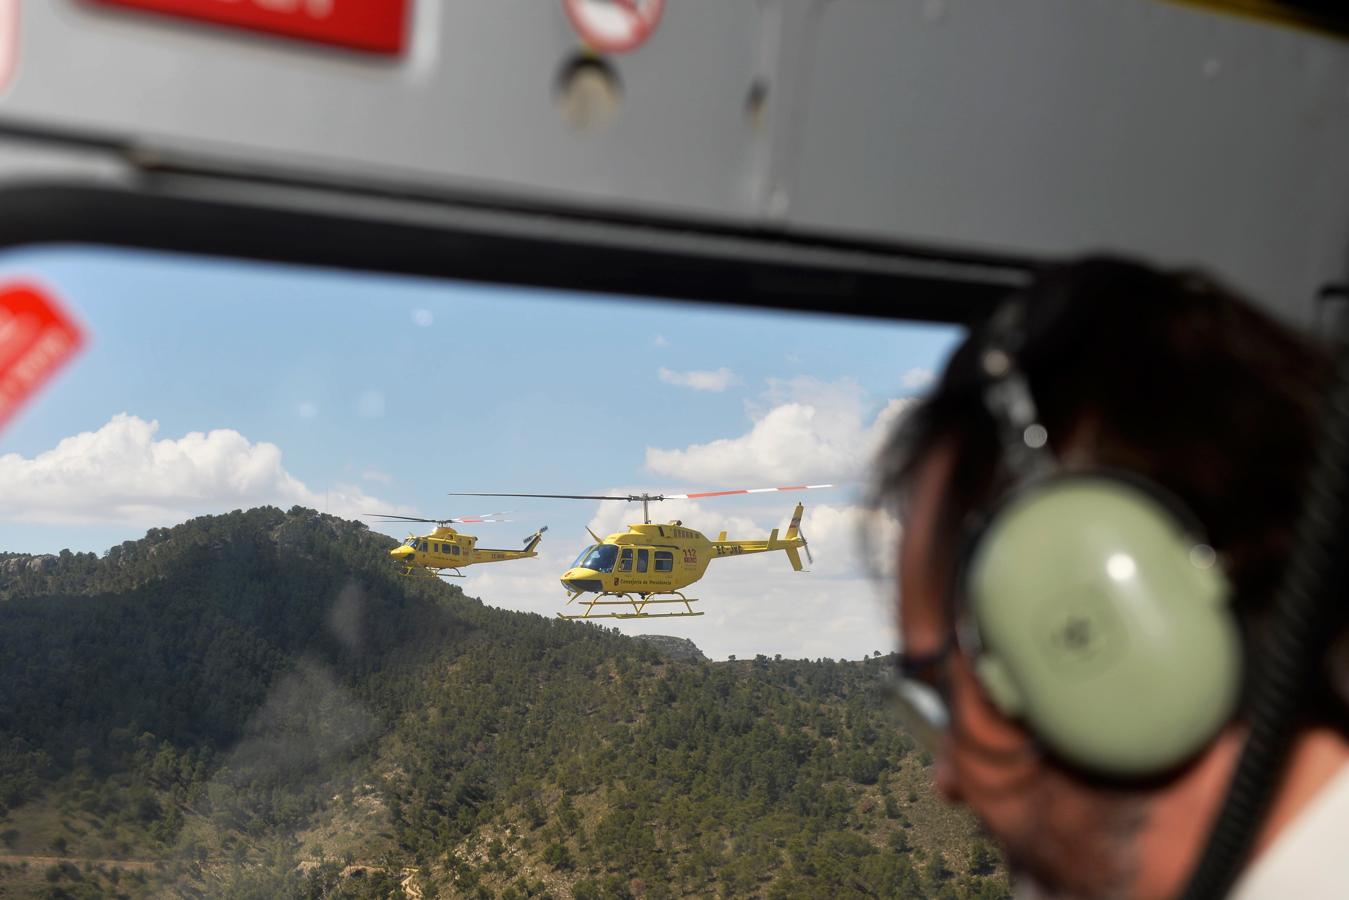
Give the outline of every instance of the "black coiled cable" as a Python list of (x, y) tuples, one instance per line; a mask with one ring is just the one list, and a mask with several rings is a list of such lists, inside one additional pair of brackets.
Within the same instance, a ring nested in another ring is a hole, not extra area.
[(1340, 342), (1334, 380), (1326, 400), (1322, 431), (1308, 484), (1303, 514), (1297, 528), (1295, 547), (1269, 624), (1267, 648), (1251, 689), (1250, 730), (1204, 854), (1197, 865), (1184, 895), (1187, 900), (1211, 900), (1225, 896), (1241, 873), (1281, 775), (1307, 692), (1307, 684), (1323, 676), (1319, 669), (1343, 611), (1348, 554), (1344, 545), (1349, 531), (1349, 350)]

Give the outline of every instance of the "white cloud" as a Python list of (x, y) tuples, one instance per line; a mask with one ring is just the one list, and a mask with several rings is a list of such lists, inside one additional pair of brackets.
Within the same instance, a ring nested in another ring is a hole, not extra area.
[(734, 372), (725, 367), (714, 370), (697, 370), (681, 372), (662, 367), (658, 371), (659, 379), (665, 383), (701, 391), (722, 392), (732, 385), (740, 382)]
[(898, 521), (891, 516), (856, 505), (811, 505), (808, 500), (801, 527), (816, 560), (810, 568), (819, 574), (838, 577), (893, 577), (900, 531)]
[(653, 346), (660, 348), (665, 348), (671, 346), (671, 342), (664, 336), (660, 334), (657, 334), (652, 341)]
[(55, 447), (28, 459), (17, 454), (0, 455), (0, 518), (15, 521), (69, 524), (111, 523), (165, 526), (199, 514), (270, 504), (285, 508), (298, 504), (352, 518), (373, 510), (412, 513), (407, 508), (394, 506), (364, 493), (358, 486), (338, 484), (327, 490), (311, 489), (284, 469), (280, 447), (268, 442), (252, 442), (232, 428), (188, 433), (179, 438), (158, 438), (159, 423), (121, 412), (100, 428), (62, 439)]
[(412, 309), (411, 316), (412, 322), (419, 327), (425, 328), (429, 327), (433, 324), (435, 319), (434, 315), (430, 310), (422, 308)]
[(905, 389), (916, 390), (928, 387), (936, 379), (933, 370), (922, 368), (911, 368), (901, 376), (901, 384)]
[(716, 486), (754, 487), (772, 484), (811, 483), (865, 479), (869, 465), (900, 414), (915, 401), (911, 399), (892, 399), (874, 414), (869, 413), (864, 392), (851, 380), (828, 383), (805, 377), (771, 383), (763, 401), (749, 408), (753, 426), (744, 434), (678, 449), (646, 448), (646, 465), (651, 471), (701, 485)]
[(392, 483), (393, 477), (389, 474), (374, 468), (367, 468), (361, 475), (362, 480), (373, 481), (384, 484), (388, 484)]

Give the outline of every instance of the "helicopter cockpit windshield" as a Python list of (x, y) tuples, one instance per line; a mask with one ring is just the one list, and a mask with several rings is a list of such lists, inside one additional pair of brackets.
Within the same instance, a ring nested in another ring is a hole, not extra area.
[(611, 544), (602, 544), (594, 547), (584, 556), (584, 561), (576, 564), (603, 574), (612, 572), (618, 553), (618, 547)]

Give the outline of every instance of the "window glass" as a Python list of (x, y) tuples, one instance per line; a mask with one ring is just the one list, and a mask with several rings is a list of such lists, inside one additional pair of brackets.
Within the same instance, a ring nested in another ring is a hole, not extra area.
[(583, 566), (597, 572), (606, 573), (612, 572), (618, 553), (618, 547), (611, 544), (603, 544), (597, 546), (585, 559)]
[[(568, 565), (647, 574), (652, 550), (597, 542), (643, 520), (641, 503), (448, 497), (450, 490), (627, 496), (866, 481), (869, 454), (942, 364), (959, 329), (77, 246), (0, 252), (0, 282), (40, 283), (85, 329), (85, 345), (0, 430), (0, 895), (272, 897), (666, 894), (673, 896), (887, 896), (903, 885), (966, 893), (972, 830), (919, 788), (920, 759), (872, 712), (841, 715), (837, 698), (862, 689), (864, 659), (893, 649), (888, 585), (869, 577), (854, 538), (865, 520), (853, 488), (651, 502), (649, 516), (705, 534), (761, 541), (802, 501), (815, 564), (810, 578), (795, 574), (782, 553), (716, 560), (690, 593), (703, 617), (566, 623), (556, 616), (584, 611), (586, 593), (569, 605), (558, 581)], [(765, 777), (644, 770), (643, 754), (622, 754), (612, 785), (538, 749), (584, 747), (597, 735), (604, 747), (653, 746), (682, 758), (756, 759)], [(428, 409), (416, 387), (432, 373), (473, 379), (472, 403)], [(661, 711), (665, 648), (628, 637), (672, 634), (698, 648), (667, 681), (677, 698)], [(474, 543), (513, 550), (547, 524), (536, 558), (467, 563)], [(633, 840), (670, 790), (693, 804), (669, 812), (655, 843)], [(443, 536), (407, 536), (453, 517), (504, 520), (465, 524), (465, 550)], [(765, 707), (745, 700), (749, 683), (803, 685)], [(398, 577), (427, 564), (463, 569), (454, 580)], [(772, 736), (790, 732), (801, 747), (774, 746)], [(670, 572), (673, 554), (659, 551), (655, 571)], [(745, 679), (757, 654), (769, 670)], [(876, 545), (895, 546), (880, 525)]]

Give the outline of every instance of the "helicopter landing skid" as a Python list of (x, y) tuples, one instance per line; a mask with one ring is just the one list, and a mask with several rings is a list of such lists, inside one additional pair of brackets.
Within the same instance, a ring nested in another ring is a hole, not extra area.
[[(600, 593), (595, 595), (594, 599), (582, 602), (585, 606), (584, 612), (569, 615), (559, 612), (558, 616), (563, 619), (576, 620), (609, 618), (620, 619), (702, 616), (703, 612), (693, 610), (691, 603), (698, 602), (698, 598), (688, 598), (678, 591), (666, 593), (656, 593), (644, 595), (623, 593)], [(654, 604), (682, 604), (686, 607), (685, 611), (669, 612), (646, 612), (645, 607)], [(630, 606), (633, 612), (592, 612), (596, 606)], [(568, 603), (576, 600), (579, 595), (572, 595)], [(610, 597), (623, 599), (604, 599)]]
[(421, 566), (405, 566), (397, 574), (402, 577), (426, 577), (435, 579), (448, 578), (462, 578), (466, 577), (457, 569), (441, 568), (437, 569)]

